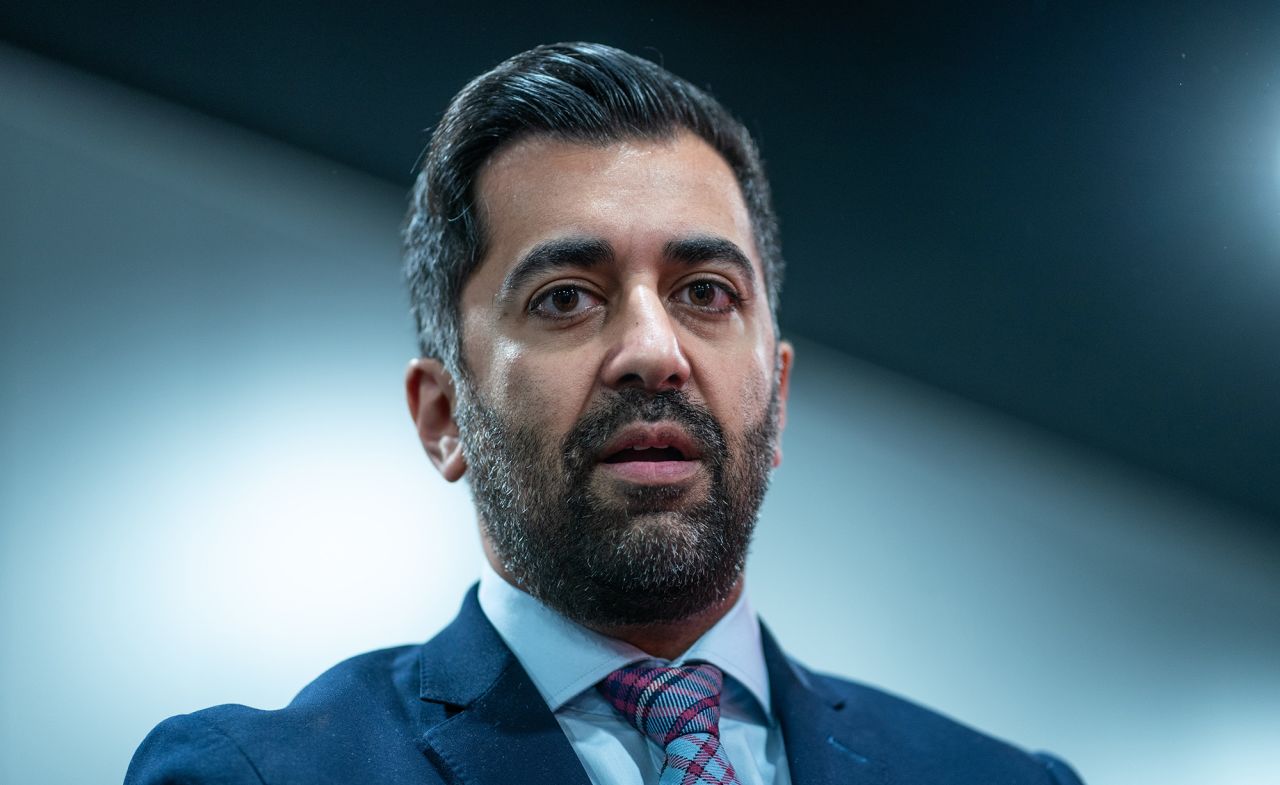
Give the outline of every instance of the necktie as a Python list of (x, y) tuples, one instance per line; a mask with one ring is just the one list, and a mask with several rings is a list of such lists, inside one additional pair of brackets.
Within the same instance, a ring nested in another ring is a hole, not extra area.
[(638, 664), (615, 670), (598, 685), (599, 690), (617, 711), (648, 737), (663, 747), (666, 755), (657, 785), (740, 785), (740, 781), (721, 748), (718, 725), (720, 713), (719, 699), (723, 681), (721, 671), (709, 664), (679, 667), (667, 667)]

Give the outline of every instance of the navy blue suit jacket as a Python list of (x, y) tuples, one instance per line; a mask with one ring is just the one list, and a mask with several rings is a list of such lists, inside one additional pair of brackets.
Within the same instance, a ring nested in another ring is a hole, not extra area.
[[(287, 707), (272, 712), (229, 704), (165, 720), (141, 743), (126, 776), (126, 785), (197, 783), (212, 785), (373, 785), (382, 783), (476, 785), (590, 785), (586, 773), (556, 720), (523, 669), (481, 611), (473, 587), (455, 620), (427, 644), (375, 651), (341, 663), (307, 686)], [(792, 781), (798, 785), (845, 782), (860, 785), (1081, 785), (1069, 767), (1051, 756), (1029, 754), (913, 704), (865, 686), (809, 672), (787, 658), (765, 630), (764, 645), (774, 708), (781, 724)]]

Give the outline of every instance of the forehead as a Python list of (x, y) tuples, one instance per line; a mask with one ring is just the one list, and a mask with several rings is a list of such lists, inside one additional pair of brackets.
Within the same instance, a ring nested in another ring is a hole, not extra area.
[(610, 243), (622, 255), (642, 255), (676, 237), (688, 235), (716, 235), (737, 244), (751, 260), (758, 279), (763, 278), (748, 211), (736, 178), (727, 163), (711, 146), (691, 133), (682, 133), (668, 140), (629, 139), (603, 144), (577, 143), (545, 136), (528, 137), (498, 151), (483, 167), (477, 179), (476, 195), (486, 232), (486, 251), (481, 267), (506, 267), (536, 244), (561, 236), (597, 237)]

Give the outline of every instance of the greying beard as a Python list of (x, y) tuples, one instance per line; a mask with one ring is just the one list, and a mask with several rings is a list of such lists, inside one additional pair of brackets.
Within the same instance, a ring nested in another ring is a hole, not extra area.
[[(629, 388), (612, 393), (583, 417), (558, 445), (531, 426), (506, 421), (464, 385), (460, 385), (458, 418), (472, 492), (487, 537), (507, 573), (530, 594), (567, 617), (590, 627), (660, 623), (684, 619), (728, 598), (742, 572), (758, 511), (768, 484), (777, 427), (778, 388), (775, 383), (763, 420), (743, 433), (742, 443), (732, 450), (716, 418), (681, 391), (646, 392)], [(599, 453), (618, 430), (634, 422), (678, 422), (699, 445), (709, 479), (703, 500), (681, 510), (676, 504), (687, 491), (675, 486), (647, 486), (632, 488), (621, 505), (599, 498), (589, 486)]]

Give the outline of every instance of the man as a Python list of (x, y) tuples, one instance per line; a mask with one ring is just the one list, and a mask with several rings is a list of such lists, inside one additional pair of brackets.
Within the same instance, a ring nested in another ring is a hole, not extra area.
[(142, 743), (126, 778), (132, 783), (664, 783), (1079, 783), (1068, 767), (1047, 755), (1030, 755), (911, 704), (859, 685), (811, 673), (788, 659), (754, 617), (743, 590), (743, 565), (771, 468), (778, 465), (793, 349), (778, 337), (776, 310), (782, 271), (777, 229), (759, 156), (747, 132), (709, 96), (649, 62), (598, 44), (537, 47), (477, 78), (455, 97), (434, 134), (416, 184), (406, 230), (407, 269), (422, 347), (406, 376), (409, 408), (429, 459), (448, 481), (469, 477), (489, 566), (454, 622), (427, 644), (366, 654), (336, 666), (278, 712), (227, 705), (167, 720)]

